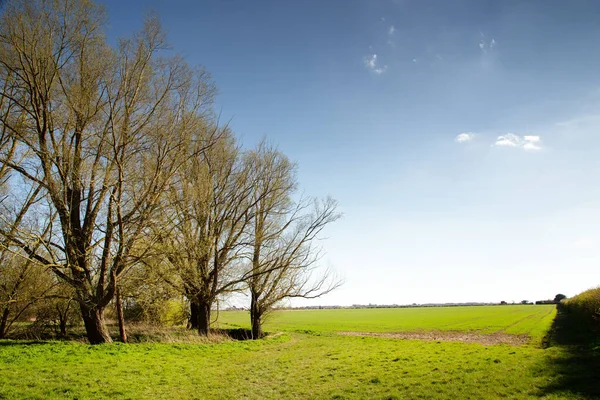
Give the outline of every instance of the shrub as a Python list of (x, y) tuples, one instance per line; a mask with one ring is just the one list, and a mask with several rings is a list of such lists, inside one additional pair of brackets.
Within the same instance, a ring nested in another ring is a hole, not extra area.
[(565, 311), (581, 318), (598, 327), (600, 327), (600, 286), (583, 292), (569, 299), (560, 302), (560, 308)]
[(124, 316), (126, 321), (133, 322), (143, 322), (151, 325), (166, 326), (178, 325), (183, 324), (187, 320), (186, 305), (182, 300), (165, 300), (160, 302), (156, 301), (138, 302), (132, 299), (128, 299), (124, 303)]

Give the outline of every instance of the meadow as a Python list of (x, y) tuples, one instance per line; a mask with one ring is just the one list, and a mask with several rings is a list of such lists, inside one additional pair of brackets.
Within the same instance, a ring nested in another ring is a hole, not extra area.
[[(562, 399), (599, 398), (591, 375), (586, 377), (569, 362), (574, 354), (565, 342), (548, 341), (548, 333), (556, 322), (554, 306), (477, 307), (283, 311), (274, 313), (266, 325), (269, 337), (256, 341), (219, 340), (212, 343), (154, 343), (89, 345), (71, 342), (32, 342), (0, 341), (0, 399), (7, 399), (144, 399), (148, 398), (181, 399), (277, 399), (284, 398), (307, 399), (380, 399), (451, 398), (460, 399), (531, 398)], [(532, 340), (521, 345), (467, 343), (449, 340), (404, 340), (386, 336), (386, 333), (405, 331), (422, 332), (455, 332), (460, 330), (476, 335), (494, 335), (501, 331), (509, 334), (528, 335)], [(240, 312), (222, 312), (219, 317), (221, 326), (246, 327), (247, 314)], [(382, 336), (343, 336), (340, 331), (379, 332)]]

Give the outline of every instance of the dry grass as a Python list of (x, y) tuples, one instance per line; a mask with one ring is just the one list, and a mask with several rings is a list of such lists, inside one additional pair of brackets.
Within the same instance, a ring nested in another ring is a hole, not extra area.
[[(184, 326), (160, 326), (145, 324), (127, 324), (126, 330), (129, 343), (172, 343), (205, 344), (220, 343), (233, 340), (233, 339), (227, 330), (212, 330), (208, 336), (199, 336), (195, 330), (188, 329)], [(7, 338), (15, 340), (65, 340), (82, 343), (87, 343), (85, 328), (81, 325), (73, 326), (69, 327), (66, 337), (61, 337), (53, 327), (45, 327), (41, 329), (31, 324), (23, 324), (16, 327)], [(120, 341), (118, 326), (110, 323), (107, 327), (114, 342)]]

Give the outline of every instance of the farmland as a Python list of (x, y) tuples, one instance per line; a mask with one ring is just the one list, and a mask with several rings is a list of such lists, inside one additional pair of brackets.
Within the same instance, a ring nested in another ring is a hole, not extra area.
[[(555, 307), (551, 305), (534, 306), (528, 305), (511, 306), (436, 307), (349, 309), (300, 310), (278, 312), (271, 315), (266, 322), (266, 330), (291, 331), (306, 330), (320, 332), (348, 331), (353, 332), (399, 332), (422, 331), (464, 331), (482, 334), (500, 332), (510, 334), (528, 335), (535, 339), (541, 338), (552, 321)], [(240, 311), (227, 311), (220, 314), (219, 321), (223, 327), (249, 327), (248, 313)]]
[[(575, 387), (570, 384), (571, 373), (563, 368), (571, 354), (565, 345), (541, 346), (542, 333), (549, 329), (555, 313), (552, 306), (489, 307), (286, 311), (274, 314), (266, 325), (269, 337), (258, 341), (219, 341), (204, 344), (174, 343), (109, 344), (94, 346), (71, 342), (0, 342), (0, 398), (10, 399), (167, 398), (173, 399), (236, 398), (260, 399), (264, 398), (385, 399), (420, 398), (594, 398), (593, 387), (585, 392), (586, 385)], [(455, 332), (459, 330), (485, 336), (501, 331), (532, 337), (528, 344), (516, 346), (501, 344), (488, 345), (439, 340), (401, 340), (386, 336), (343, 336), (335, 331), (360, 332)], [(243, 312), (224, 312), (220, 314), (221, 326), (248, 326)]]

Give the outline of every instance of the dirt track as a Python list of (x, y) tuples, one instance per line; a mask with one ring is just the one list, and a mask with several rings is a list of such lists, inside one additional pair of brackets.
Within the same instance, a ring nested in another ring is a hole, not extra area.
[(486, 334), (455, 331), (416, 331), (414, 332), (381, 332), (377, 333), (371, 332), (338, 332), (338, 334), (346, 336), (362, 336), (388, 338), (412, 340), (437, 341), (475, 343), (487, 345), (504, 344), (516, 346), (526, 344), (529, 340), (528, 335), (514, 335), (503, 333), (494, 333)]

